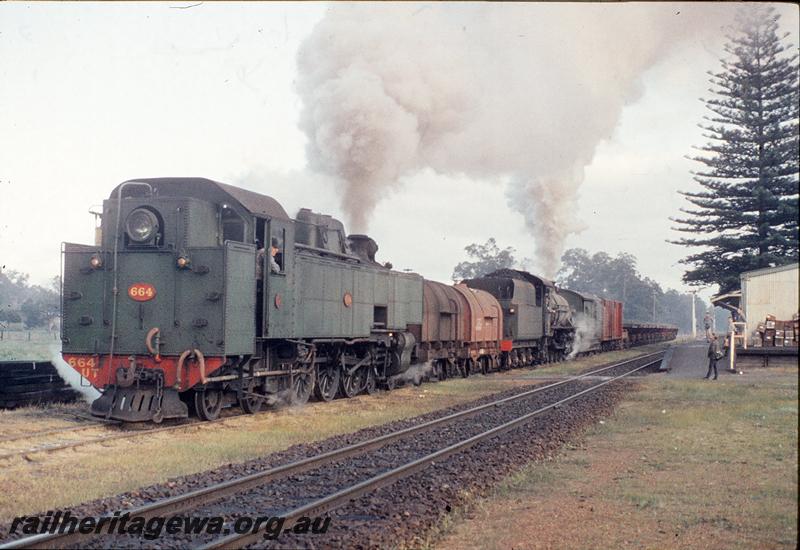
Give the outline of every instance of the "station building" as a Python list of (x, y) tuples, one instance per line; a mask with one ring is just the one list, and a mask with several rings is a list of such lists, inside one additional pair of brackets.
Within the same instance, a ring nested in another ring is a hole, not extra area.
[(740, 273), (740, 290), (715, 296), (711, 300), (712, 304), (736, 312), (741, 323), (737, 327), (736, 346), (729, 358), (730, 367), (735, 369), (782, 364), (788, 365), (796, 364), (800, 337), (798, 326), (798, 313), (800, 309), (800, 265), (794, 263), (781, 266), (760, 269)]
[(745, 318), (746, 328), (745, 334), (750, 338), (749, 344), (757, 332), (759, 324), (763, 324), (769, 315), (778, 320), (792, 320), (798, 314), (799, 306), (798, 288), (800, 284), (800, 266), (796, 263), (777, 267), (767, 268), (745, 272), (740, 275), (741, 287), (741, 302)]

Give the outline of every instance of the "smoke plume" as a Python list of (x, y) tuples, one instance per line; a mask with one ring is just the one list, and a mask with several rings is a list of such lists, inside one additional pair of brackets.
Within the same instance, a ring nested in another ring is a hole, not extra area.
[(582, 229), (575, 215), (578, 191), (599, 142), (610, 137), (625, 105), (641, 95), (641, 75), (685, 38), (722, 26), (722, 14), (733, 11), (714, 4), (623, 3), (567, 4), (356, 4), (334, 4), (299, 50), (297, 88), (304, 104), (300, 124), (308, 138), (307, 151), (311, 168), (335, 177), (341, 186), (342, 205), (353, 232), (365, 232), (377, 202), (402, 186), (402, 178), (428, 167), (442, 174), (508, 180), (507, 201), (523, 218), (533, 237), (538, 267), (548, 276), (554, 276), (567, 236)]

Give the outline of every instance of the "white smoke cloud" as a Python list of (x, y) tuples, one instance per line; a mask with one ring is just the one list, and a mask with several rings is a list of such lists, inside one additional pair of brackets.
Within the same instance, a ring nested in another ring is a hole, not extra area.
[(572, 359), (580, 353), (584, 352), (590, 349), (592, 345), (597, 339), (600, 328), (597, 321), (584, 313), (580, 312), (573, 315), (573, 323), (575, 327), (575, 336), (572, 344), (572, 348), (567, 358)]
[(340, 185), (343, 209), (354, 232), (365, 232), (376, 203), (402, 185), (402, 178), (427, 167), (443, 174), (464, 174), (477, 179), (511, 175), (507, 195), (509, 206), (521, 213), (535, 240), (534, 257), (545, 276), (555, 275), (567, 235), (581, 230), (582, 224), (575, 219), (578, 191), (599, 142), (610, 137), (625, 105), (642, 95), (641, 75), (682, 40), (701, 32), (717, 31), (733, 8), (714, 4), (631, 3), (561, 4), (358, 4), (334, 4), (299, 50), (297, 88), (304, 105), (300, 124), (308, 138), (307, 151), (311, 167), (336, 177)]
[(424, 363), (411, 365), (408, 369), (392, 377), (397, 381), (401, 381), (404, 383), (409, 383), (416, 384), (424, 381), (427, 377), (432, 375), (434, 370), (434, 361), (428, 361)]
[(60, 346), (55, 345), (50, 347), (50, 358), (51, 362), (61, 377), (69, 386), (80, 394), (84, 401), (90, 404), (95, 400), (101, 396), (100, 392), (90, 385), (86, 380), (82, 379), (81, 375), (62, 359)]

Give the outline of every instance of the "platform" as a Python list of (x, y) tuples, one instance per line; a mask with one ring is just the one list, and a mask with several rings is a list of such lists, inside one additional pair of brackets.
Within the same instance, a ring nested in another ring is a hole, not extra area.
[(798, 347), (794, 346), (788, 347), (762, 347), (743, 349), (737, 347), (736, 354), (736, 368), (739, 370), (747, 368), (761, 367), (790, 366), (796, 365), (798, 361)]
[[(696, 378), (700, 379), (704, 377), (708, 368), (708, 343), (703, 340), (670, 346), (666, 353), (659, 370), (667, 372), (669, 377), (678, 378)], [(736, 372), (728, 370), (727, 356), (719, 360), (717, 364), (717, 369), (720, 376), (727, 373)]]

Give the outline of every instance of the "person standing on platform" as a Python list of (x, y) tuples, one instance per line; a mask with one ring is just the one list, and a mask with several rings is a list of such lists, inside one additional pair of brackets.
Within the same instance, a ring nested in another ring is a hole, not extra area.
[(704, 378), (704, 379), (709, 379), (713, 368), (714, 375), (713, 380), (717, 380), (718, 376), (717, 365), (717, 361), (719, 358), (719, 346), (715, 332), (711, 332), (710, 337), (710, 341), (707, 354), (709, 361), (708, 371)]

